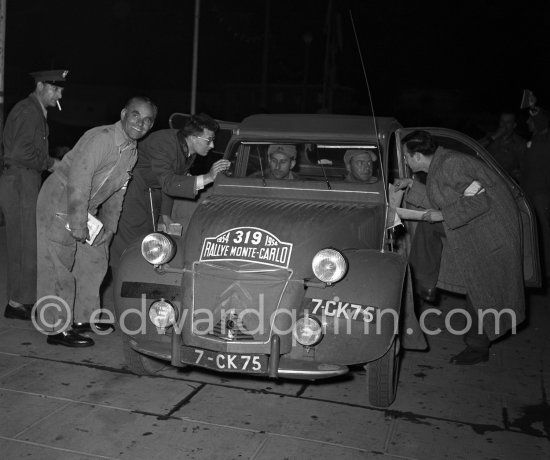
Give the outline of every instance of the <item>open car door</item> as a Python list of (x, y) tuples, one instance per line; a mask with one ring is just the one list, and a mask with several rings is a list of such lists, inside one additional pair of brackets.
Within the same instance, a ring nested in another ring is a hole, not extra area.
[(396, 131), (396, 145), (400, 159), (398, 163), (402, 177), (411, 177), (411, 172), (406, 164), (400, 140), (412, 131), (420, 129), (429, 132), (436, 140), (439, 145), (445, 148), (458, 151), (466, 154), (475, 156), (486, 164), (498, 174), (511, 190), (520, 211), (522, 221), (524, 266), (524, 282), (527, 287), (541, 287), (541, 275), (536, 221), (535, 215), (524, 193), (519, 186), (500, 166), (492, 156), (476, 141), (464, 134), (453, 130), (442, 128), (403, 128)]

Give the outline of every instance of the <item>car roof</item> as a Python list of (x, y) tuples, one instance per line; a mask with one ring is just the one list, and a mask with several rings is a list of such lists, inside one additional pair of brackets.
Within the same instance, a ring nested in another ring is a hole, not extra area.
[[(234, 139), (240, 138), (244, 139), (289, 140), (307, 140), (347, 142), (353, 142), (376, 139), (376, 132), (374, 124), (375, 117), (350, 115), (316, 114), (260, 114), (247, 117), (241, 122), (238, 129), (234, 131)], [(394, 118), (382, 117), (376, 117), (378, 133), (384, 133), (400, 127), (399, 123)]]

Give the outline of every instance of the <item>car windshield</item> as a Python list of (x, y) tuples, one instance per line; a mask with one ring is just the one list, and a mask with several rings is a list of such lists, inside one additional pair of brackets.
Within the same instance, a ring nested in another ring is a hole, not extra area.
[(255, 178), (309, 180), (339, 182), (352, 182), (370, 184), (378, 182), (380, 178), (380, 157), (377, 145), (369, 144), (345, 145), (322, 143), (263, 143), (243, 142), (233, 147), (231, 156), (233, 177), (244, 177)]

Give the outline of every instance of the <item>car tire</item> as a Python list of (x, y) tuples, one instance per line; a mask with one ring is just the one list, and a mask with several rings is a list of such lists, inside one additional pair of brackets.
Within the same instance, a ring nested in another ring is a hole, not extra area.
[(380, 358), (365, 365), (368, 395), (369, 403), (374, 406), (384, 408), (390, 406), (394, 401), (396, 396), (399, 372), (400, 356), (400, 344), (399, 339), (397, 336), (385, 354)]
[(123, 352), (127, 368), (134, 374), (143, 376), (146, 375), (153, 375), (157, 374), (164, 369), (170, 367), (169, 363), (165, 361), (147, 356), (133, 349), (130, 343), (130, 337), (124, 334), (122, 335), (123, 347)]

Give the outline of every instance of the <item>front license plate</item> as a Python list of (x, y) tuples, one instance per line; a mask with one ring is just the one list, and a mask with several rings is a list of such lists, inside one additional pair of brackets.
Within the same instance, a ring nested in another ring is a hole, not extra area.
[(267, 373), (268, 361), (267, 355), (247, 354), (240, 354), (221, 352), (188, 347), (182, 347), (181, 361), (184, 363), (194, 365), (225, 372), (258, 373)]

